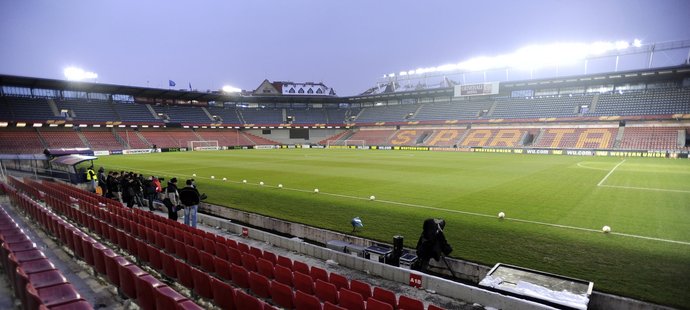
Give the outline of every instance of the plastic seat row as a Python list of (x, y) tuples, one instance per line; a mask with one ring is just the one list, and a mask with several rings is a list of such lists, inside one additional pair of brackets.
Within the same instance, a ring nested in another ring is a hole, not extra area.
[[(198, 305), (177, 292), (129, 261), (65, 221), (31, 199), (23, 195), (15, 193), (13, 200), (30, 214), (34, 216), (37, 212), (46, 216), (36, 217), (37, 221), (45, 227), (47, 232), (52, 233), (78, 257), (94, 268), (95, 272), (102, 274), (109, 282), (117, 287), (124, 296), (134, 299), (142, 309), (202, 309)], [(43, 293), (58, 294), (62, 296), (71, 296), (64, 286)], [(28, 293), (33, 292), (28, 288)], [(32, 272), (36, 271), (35, 266)]]
[[(108, 207), (112, 213), (101, 208), (85, 204), (85, 210), (99, 218), (106, 219), (124, 232), (109, 232), (113, 241), (167, 276), (178, 281), (191, 289), (200, 296), (215, 300), (210, 283), (219, 279), (230, 281), (241, 288), (250, 289), (255, 295), (267, 299), (277, 296), (288, 296), (281, 285), (288, 288), (293, 297), (273, 300), (278, 305), (285, 307), (285, 300), (294, 300), (296, 294), (293, 289), (315, 297), (322, 302), (339, 303), (340, 289), (344, 288), (360, 295), (363, 301), (375, 299), (371, 304), (386, 303), (395, 308), (398, 303), (395, 293), (378, 287), (374, 287), (373, 296), (371, 287), (366, 283), (355, 280), (351, 282), (346, 278), (336, 273), (329, 274), (326, 270), (297, 261), (239, 242), (193, 228), (151, 213), (136, 209), (132, 211), (121, 206)], [(401, 295), (401, 303), (421, 305), (410, 309), (424, 309), (422, 302)], [(101, 221), (88, 216), (78, 221), (91, 228)], [(87, 214), (69, 208), (76, 218), (83, 218)], [(353, 294), (344, 293), (347, 297)]]
[[(89, 214), (78, 209), (67, 206), (66, 214), (77, 222), (101, 235), (122, 249), (132, 254), (141, 262), (149, 265), (167, 277), (176, 280), (181, 284), (191, 289), (197, 296), (212, 300), (218, 304), (230, 304), (237, 305), (238, 309), (272, 309), (272, 307), (253, 296), (242, 292), (213, 277), (208, 273), (214, 270), (213, 259), (210, 254), (159, 232), (117, 215), (109, 217), (116, 224), (112, 225), (93, 216), (92, 214), (104, 214), (96, 210), (104, 211), (109, 215), (113, 214), (96, 207), (87, 204), (83, 208), (94, 212)], [(128, 265), (118, 261), (121, 266), (113, 265), (119, 268), (119, 278), (108, 273), (110, 281), (122, 287), (123, 294), (131, 298), (137, 298), (137, 291), (140, 291), (140, 285), (134, 286), (126, 284), (131, 282), (130, 278), (140, 279), (142, 271), (137, 265)], [(186, 257), (186, 262), (175, 257), (176, 253), (185, 253), (180, 256)], [(217, 291), (217, 287), (229, 287), (229, 290)], [(64, 207), (67, 203), (61, 202), (60, 206)], [(260, 306), (256, 308), (252, 306), (244, 307), (248, 305)]]
[(84, 300), (80, 294), (46, 256), (5, 211), (3, 207), (0, 207), (0, 225), (1, 261), (16, 298), (20, 300), (24, 309), (39, 309), (39, 307), (63, 307), (71, 309), (93, 309), (90, 303)]

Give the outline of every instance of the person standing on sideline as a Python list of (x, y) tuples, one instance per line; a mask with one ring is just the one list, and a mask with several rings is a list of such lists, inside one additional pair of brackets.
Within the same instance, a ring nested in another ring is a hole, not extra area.
[(98, 177), (96, 173), (93, 169), (93, 165), (87, 169), (86, 176), (86, 178), (89, 183), (90, 188), (89, 189), (90, 191), (95, 193), (96, 191), (97, 181)]
[(103, 167), (100, 167), (98, 171), (97, 179), (98, 185), (101, 189), (101, 195), (105, 197), (106, 195), (107, 190), (107, 186), (106, 182), (107, 178), (105, 174), (105, 171)]
[(184, 207), (184, 224), (189, 225), (196, 228), (197, 224), (197, 212), (198, 206), (200, 202), (200, 195), (197, 189), (193, 185), (193, 180), (186, 180), (186, 187), (182, 188), (179, 192), (181, 202)]

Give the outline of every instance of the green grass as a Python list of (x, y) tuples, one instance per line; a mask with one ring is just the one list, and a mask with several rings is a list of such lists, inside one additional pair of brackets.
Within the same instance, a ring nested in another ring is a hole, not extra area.
[[(686, 160), (629, 158), (609, 175), (601, 187), (597, 185), (623, 158), (596, 157), (396, 151), (319, 150), (245, 150), (100, 157), (96, 165), (184, 179), (196, 172), (199, 189), (209, 195), (208, 202), (347, 233), (351, 232), (350, 219), (360, 215), (366, 227), (356, 235), (388, 242), (397, 234), (405, 236), (406, 247), (414, 247), (421, 230), (422, 221), (430, 216), (447, 220), (446, 235), (454, 250), (452, 256), (488, 265), (502, 262), (593, 281), (597, 290), (676, 307), (687, 307), (690, 302), (690, 211), (690, 162)], [(616, 233), (684, 242), (683, 244), (598, 232), (606, 224)], [(494, 216), (502, 210), (508, 219), (500, 221)], [(224, 177), (236, 182), (246, 179), (249, 184), (220, 181)], [(286, 187), (282, 190), (272, 187), (280, 183)], [(402, 202), (408, 205), (384, 203), (384, 201)], [(568, 226), (557, 227), (532, 222), (536, 222)], [(313, 194), (313, 188), (319, 188), (322, 194)], [(336, 197), (326, 193), (338, 194), (353, 197)], [(376, 201), (366, 200), (371, 195), (376, 195)], [(509, 219), (533, 221), (520, 223)], [(267, 186), (258, 186), (259, 181), (265, 182)]]

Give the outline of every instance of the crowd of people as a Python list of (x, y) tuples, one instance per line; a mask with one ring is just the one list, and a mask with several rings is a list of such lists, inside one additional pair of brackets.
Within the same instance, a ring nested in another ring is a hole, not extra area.
[(97, 175), (91, 179), (96, 181), (101, 193), (104, 197), (116, 200), (122, 203), (129, 208), (138, 207), (142, 208), (146, 207), (152, 212), (156, 210), (155, 202), (161, 202), (168, 210), (168, 217), (173, 220), (177, 220), (179, 211), (184, 209), (184, 223), (196, 228), (198, 206), (204, 195), (200, 194), (196, 187), (194, 179), (186, 180), (185, 187), (178, 189), (178, 182), (177, 178), (171, 178), (164, 188), (161, 183), (166, 180), (152, 176), (146, 177), (139, 173), (120, 171), (109, 171), (106, 176), (105, 170), (102, 166), (98, 171)]

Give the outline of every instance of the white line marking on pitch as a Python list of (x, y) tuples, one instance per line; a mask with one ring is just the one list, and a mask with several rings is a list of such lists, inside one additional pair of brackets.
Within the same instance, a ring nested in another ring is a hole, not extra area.
[(619, 188), (626, 189), (643, 190), (652, 191), (671, 192), (686, 193), (690, 193), (690, 190), (685, 190), (669, 189), (655, 188), (635, 187), (627, 186), (607, 185), (598, 185), (602, 187)]
[(589, 163), (587, 162), (578, 162), (576, 165), (579, 167), (587, 169), (597, 170), (601, 170), (608, 171), (608, 169), (604, 168), (599, 168), (591, 167), (586, 165), (582, 165), (582, 163)]
[[(385, 200), (376, 200), (376, 202), (430, 210), (468, 215), (489, 218), (496, 218), (496, 216), (472, 212), (440, 208), (421, 205), (408, 203)], [(532, 224), (568, 229), (590, 232), (601, 233), (601, 230), (557, 224), (506, 217), (504, 220)], [(671, 243), (686, 245), (690, 246), (690, 242), (681, 241), (636, 235), (624, 233), (611, 232), (608, 234), (626, 237)], [(369, 200), (369, 198), (331, 193), (321, 192), (317, 195), (324, 195), (361, 200)], [(282, 190), (309, 193), (313, 193), (313, 190), (307, 190), (283, 187)], [(262, 186), (257, 183), (245, 183), (238, 181), (227, 180), (222, 182), (227, 182), (247, 185)], [(134, 170), (144, 171), (170, 173), (167, 171), (160, 170), (156, 171), (144, 169), (136, 169)], [(277, 186), (267, 185), (263, 185), (263, 187), (274, 188), (278, 188)], [(198, 177), (196, 178), (212, 180), (208, 177)], [(624, 159), (623, 162), (619, 163), (609, 174), (625, 161)], [(616, 187), (618, 186), (600, 185), (604, 187)], [(130, 168), (132, 167), (112, 166), (122, 168)], [(682, 191), (685, 192), (690, 192), (690, 191)]]
[(623, 159), (622, 161), (612, 168), (609, 172), (597, 185), (598, 186), (602, 186), (602, 185), (611, 174), (621, 165), (627, 160)]

